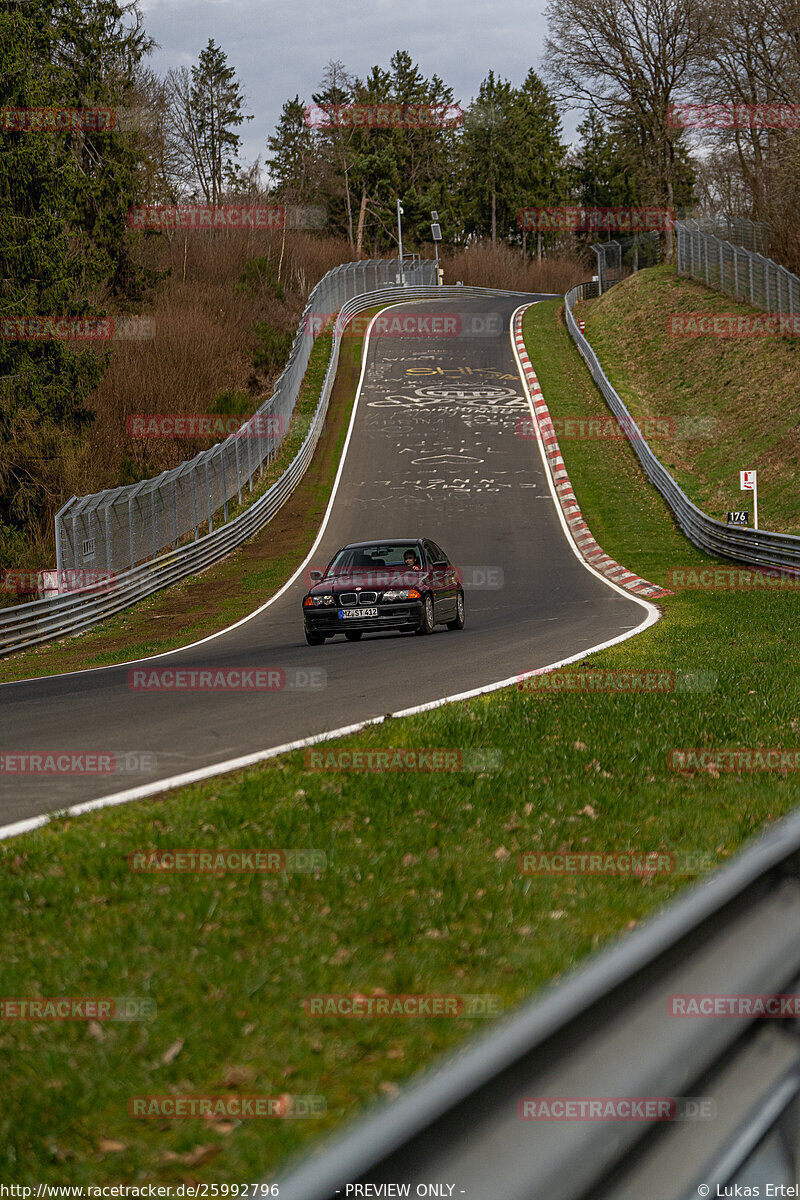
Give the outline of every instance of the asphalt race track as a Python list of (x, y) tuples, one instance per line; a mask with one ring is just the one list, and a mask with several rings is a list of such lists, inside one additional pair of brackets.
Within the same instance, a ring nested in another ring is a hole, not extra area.
[[(127, 766), (145, 763), (146, 769), (102, 775), (0, 775), (0, 826), (6, 824), (474, 688), (566, 658), (639, 626), (647, 615), (641, 604), (614, 591), (579, 563), (559, 523), (538, 450), (525, 421), (529, 411), (509, 340), (509, 317), (520, 301), (464, 297), (459, 303), (427, 302), (392, 308), (387, 316), (447, 314), (447, 335), (432, 336), (413, 319), (408, 333), (372, 335), (344, 467), (323, 539), (303, 573), (277, 601), (253, 618), (205, 643), (150, 660), (151, 668), (282, 669), (288, 685), (269, 691), (155, 691), (129, 687), (129, 665), (3, 685), (2, 749), (6, 753), (112, 753)], [(425, 535), (440, 543), (465, 574), (467, 623), (463, 632), (438, 627), (432, 636), (374, 635), (352, 644), (342, 638), (311, 648), (304, 641), (301, 606), (309, 569), (324, 566), (337, 549), (349, 541)], [(529, 436), (519, 436), (520, 417)]]

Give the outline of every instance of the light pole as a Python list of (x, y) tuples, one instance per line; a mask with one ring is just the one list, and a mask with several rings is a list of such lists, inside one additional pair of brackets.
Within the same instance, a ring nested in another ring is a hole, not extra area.
[(397, 202), (398, 240), (399, 248), (399, 269), (401, 286), (405, 286), (403, 258), (402, 233), (402, 225), (401, 218), (404, 211), (398, 197)]
[(438, 244), (442, 239), (441, 231), (439, 223), (438, 212), (433, 210), (431, 213), (432, 222), (431, 229), (434, 242), (436, 259), (436, 278), (437, 286), (441, 286), (441, 280), (439, 268), (438, 248)]

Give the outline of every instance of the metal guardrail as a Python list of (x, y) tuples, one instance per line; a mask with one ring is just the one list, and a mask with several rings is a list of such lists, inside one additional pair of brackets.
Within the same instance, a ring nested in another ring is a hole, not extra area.
[(355, 296), (342, 305), (335, 327), (332, 351), (318, 404), (301, 448), (284, 474), (256, 501), (233, 519), (197, 540), (168, 551), (150, 561), (113, 575), (106, 584), (0, 610), (0, 656), (56, 638), (77, 634), (171, 584), (204, 570), (220, 560), (269, 522), (297, 485), (313, 456), (324, 422), (337, 369), (341, 334), (349, 316), (374, 306), (401, 300), (459, 298), (465, 295), (500, 296), (529, 294), (460, 286), (392, 286)]
[[(736, 1182), (796, 1184), (800, 1165), (800, 1031), (797, 1020), (766, 1021), (740, 1013), (725, 1020), (670, 1016), (669, 996), (800, 994), (800, 813), (773, 828), (738, 858), (564, 982), (546, 990), (496, 1030), (426, 1073), (420, 1082), (322, 1148), (280, 1179), (280, 1200), (339, 1200), (348, 1195), (418, 1195), (417, 1186), (434, 1181), (455, 1185), (451, 1196), (474, 1200), (677, 1200), (728, 1194), (717, 1190)], [(652, 1097), (702, 1101), (698, 1120), (524, 1120), (519, 1110), (526, 1099)], [(373, 1185), (372, 1190), (347, 1190), (347, 1185)], [(377, 1190), (388, 1183), (408, 1190)]]
[(580, 284), (567, 293), (565, 300), (566, 323), (572, 338), (611, 410), (628, 433), (629, 439), (647, 477), (665, 498), (683, 532), (697, 547), (711, 554), (761, 566), (800, 569), (800, 536), (746, 528), (733, 528), (707, 515), (691, 501), (649, 447), (629, 411), (608, 380), (593, 349), (578, 328), (571, 309), (575, 301), (596, 294), (596, 284)]

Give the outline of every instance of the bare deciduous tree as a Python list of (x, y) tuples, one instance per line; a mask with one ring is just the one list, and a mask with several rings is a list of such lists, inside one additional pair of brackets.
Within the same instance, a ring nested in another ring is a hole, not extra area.
[[(669, 124), (668, 109), (678, 99), (689, 80), (689, 73), (707, 35), (708, 15), (700, 0), (603, 0), (600, 4), (579, 0), (551, 0), (546, 11), (550, 32), (546, 43), (547, 73), (564, 100), (576, 101), (583, 108), (600, 112), (612, 126), (635, 127), (640, 148), (638, 177), (643, 192), (655, 202), (673, 208), (678, 163), (677, 144), (683, 133)], [(671, 262), (675, 242), (671, 229), (666, 232), (666, 256)]]

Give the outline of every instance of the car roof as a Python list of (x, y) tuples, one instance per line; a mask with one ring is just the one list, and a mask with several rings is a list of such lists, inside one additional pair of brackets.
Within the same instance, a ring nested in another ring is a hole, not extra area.
[(419, 536), (405, 538), (397, 538), (375, 539), (354, 543), (349, 543), (340, 549), (356, 549), (369, 546), (382, 545), (399, 545), (412, 543), (418, 543), (426, 539)]

